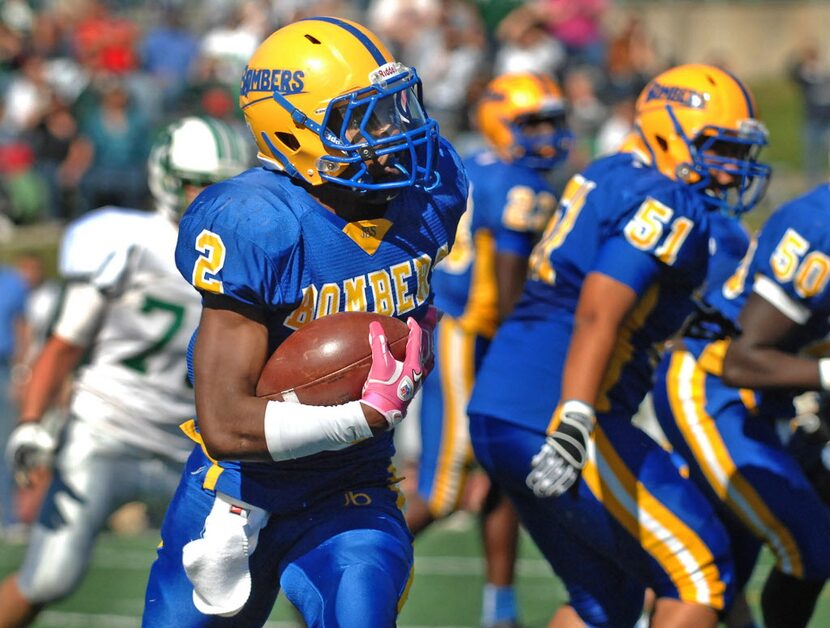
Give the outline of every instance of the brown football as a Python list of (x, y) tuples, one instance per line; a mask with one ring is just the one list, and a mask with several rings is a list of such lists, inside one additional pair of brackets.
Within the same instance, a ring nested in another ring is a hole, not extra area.
[(265, 364), (256, 387), (256, 395), (273, 399), (297, 401), (310, 405), (335, 405), (359, 399), (371, 365), (371, 351), (368, 338), (370, 321), (378, 321), (383, 326), (392, 355), (399, 360), (404, 359), (409, 328), (403, 321), (389, 316), (365, 312), (340, 312), (314, 320), (290, 335), (275, 351)]

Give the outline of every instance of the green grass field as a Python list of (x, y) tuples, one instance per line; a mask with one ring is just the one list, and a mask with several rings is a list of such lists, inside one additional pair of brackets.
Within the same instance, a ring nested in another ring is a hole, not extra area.
[[(409, 598), (399, 620), (399, 628), (434, 627), (474, 627), (478, 625), (483, 567), (475, 522), (471, 516), (464, 514), (452, 519), (448, 524), (433, 526), (416, 541), (416, 574)], [(46, 610), (36, 624), (36, 628), (131, 628), (139, 626), (146, 576), (153, 558), (157, 537), (154, 531), (127, 538), (107, 532), (102, 536), (95, 552), (92, 568), (78, 591), (68, 599)], [(563, 588), (528, 538), (522, 538), (517, 587), (523, 623), (528, 628), (544, 627), (552, 612), (564, 599)], [(280, 597), (268, 625), (272, 628), (301, 627), (287, 602)], [(23, 554), (23, 546), (0, 544), (0, 575), (4, 575), (17, 566)], [(756, 614), (760, 587), (771, 563), (768, 555), (764, 555), (749, 587), (748, 598)], [(824, 592), (810, 628), (830, 627), (830, 586)]]

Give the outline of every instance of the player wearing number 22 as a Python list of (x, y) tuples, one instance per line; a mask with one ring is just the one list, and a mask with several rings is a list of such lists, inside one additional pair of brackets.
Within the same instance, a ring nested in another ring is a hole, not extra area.
[[(458, 157), (421, 106), (421, 84), (415, 70), (396, 62), (372, 32), (351, 21), (322, 16), (291, 23), (269, 36), (253, 55), (243, 76), (240, 103), (259, 150), (260, 166), (205, 190), (182, 218), (177, 250), (178, 268), (203, 295), (202, 317), (192, 350), (198, 420), (189, 431), (197, 442), (162, 527), (162, 543), (147, 586), (144, 622), (145, 626), (261, 626), (266, 620), (281, 589), (310, 626), (388, 627), (394, 625), (413, 570), (412, 538), (404, 520), (391, 457), (394, 452), (392, 428), (403, 418), (412, 395), (426, 376), (422, 345), (434, 324), (430, 284), (433, 265), (448, 253), (467, 199), (467, 181)], [(267, 358), (282, 341), (311, 321), (339, 311), (374, 312), (406, 319), (410, 328), (405, 360), (398, 362), (388, 353), (376, 322), (365, 331), (374, 352), (371, 370), (360, 399), (326, 407), (255, 397), (256, 384)]]
[[(170, 124), (154, 142), (147, 168), (156, 212), (104, 206), (68, 225), (60, 245), (59, 270), (67, 284), (52, 333), (33, 366), (32, 379), (21, 400), (21, 422), (8, 443), (8, 454), (20, 481), (26, 481), (33, 466), (50, 462), (56, 445), (52, 482), (32, 531), (24, 563), (18, 573), (6, 579), (0, 588), (0, 626), (20, 626), (30, 623), (42, 608), (74, 591), (88, 567), (95, 539), (111, 514), (125, 502), (147, 498), (169, 500), (190, 447), (177, 426), (194, 412), (194, 398), (183, 364), (188, 341), (198, 321), (199, 300), (177, 272), (174, 259), (178, 219), (188, 203), (207, 184), (238, 173), (250, 165), (250, 155), (242, 134), (223, 122), (208, 118), (187, 117)], [(77, 365), (69, 420), (59, 439), (40, 423)]]
[(630, 421), (650, 387), (658, 351), (692, 310), (691, 294), (705, 279), (715, 220), (750, 209), (763, 193), (770, 169), (755, 159), (767, 136), (748, 90), (737, 78), (713, 66), (687, 65), (669, 69), (651, 80), (637, 100), (636, 128), (619, 153), (594, 161), (567, 183), (556, 214), (530, 258), (529, 278), (514, 312), (499, 329), (480, 370), (469, 408), (473, 446), (478, 459), (509, 493), (525, 526), (568, 589), (570, 600), (554, 617), (553, 626), (632, 626), (640, 614), (646, 586), (657, 594), (652, 626), (715, 626), (718, 612), (729, 606), (733, 592), (733, 564), (726, 533), (703, 494), (682, 474), (680, 463)]
[[(407, 523), (416, 536), (435, 520), (448, 516), (459, 507), (473, 460), (466, 410), (478, 365), (500, 321), (508, 314), (522, 289), (531, 250), (555, 208), (556, 199), (545, 175), (568, 159), (572, 135), (566, 124), (566, 104), (558, 84), (550, 78), (528, 72), (502, 74), (489, 82), (476, 106), (475, 119), (487, 146), (464, 159), (471, 189), (469, 206), (459, 225), (452, 253), (437, 267), (433, 280), (437, 306), (444, 314), (435, 331), (435, 370), (424, 384), (421, 414), (421, 443), (417, 493), (407, 497)], [(482, 511), (482, 530), (487, 568), (482, 603), (481, 627), (516, 623), (518, 613), (512, 579), (518, 538), (518, 520), (508, 500), (492, 485)]]

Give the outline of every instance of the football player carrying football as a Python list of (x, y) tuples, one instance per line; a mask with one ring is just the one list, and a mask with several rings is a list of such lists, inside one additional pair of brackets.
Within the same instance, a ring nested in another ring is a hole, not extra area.
[[(168, 126), (153, 145), (148, 164), (149, 186), (155, 200), (155, 213), (108, 206), (88, 213), (68, 226), (60, 245), (59, 270), (67, 285), (54, 330), (33, 365), (32, 378), (21, 401), (21, 422), (9, 440), (7, 453), (18, 477), (24, 482), (33, 467), (54, 460), (53, 478), (32, 533), (22, 567), (0, 585), (0, 627), (28, 625), (43, 607), (70, 594), (78, 586), (88, 566), (95, 540), (110, 515), (123, 503), (152, 496), (170, 499), (190, 447), (177, 426), (194, 413), (193, 389), (187, 382), (184, 361), (188, 342), (199, 319), (199, 298), (177, 272), (174, 255), (180, 213), (205, 185), (236, 174), (249, 165), (250, 152), (242, 134), (222, 121), (188, 116)], [(77, 370), (68, 423), (59, 439), (39, 423), (76, 365)]]
[(564, 190), (557, 213), (530, 257), (530, 275), (512, 315), (501, 325), (483, 361), (469, 407), (471, 436), (476, 457), (509, 493), (523, 523), (566, 586), (571, 600), (553, 618), (552, 626), (632, 626), (640, 614), (646, 586), (656, 591), (653, 626), (716, 626), (717, 612), (729, 606), (734, 586), (733, 565), (726, 533), (707, 500), (683, 474), (677, 461), (630, 421), (651, 385), (655, 359), (661, 343), (674, 334), (692, 309), (691, 294), (705, 278), (714, 216), (721, 211), (740, 212), (750, 209), (763, 194), (770, 169), (756, 161), (758, 149), (768, 142), (751, 94), (735, 76), (709, 65), (683, 65), (665, 71), (652, 80), (638, 97), (636, 128), (618, 153), (596, 160), (572, 178)]
[[(458, 508), (473, 459), (466, 410), (476, 369), (499, 322), (509, 313), (524, 283), (529, 253), (555, 208), (555, 196), (544, 175), (567, 158), (572, 136), (565, 123), (566, 107), (559, 87), (552, 79), (533, 73), (511, 73), (494, 78), (487, 86), (476, 108), (476, 123), (488, 146), (464, 160), (471, 187), (470, 204), (460, 223), (452, 252), (436, 269), (433, 279), (436, 306), (445, 313), (436, 329), (435, 370), (424, 385), (420, 421), (422, 444), (418, 475), (418, 493), (408, 498), (407, 522), (414, 534)], [(518, 619), (513, 583), (518, 521), (509, 501), (493, 486), (485, 502), (482, 525), (487, 571), (482, 606), (482, 626), (505, 625)]]
[[(176, 257), (180, 271), (203, 295), (202, 315), (192, 354), (198, 420), (188, 430), (197, 442), (162, 526), (162, 542), (147, 585), (144, 626), (258, 626), (266, 621), (281, 589), (309, 626), (394, 626), (413, 569), (412, 538), (406, 525), (392, 461), (392, 427), (403, 418), (412, 395), (425, 375), (420, 320), (431, 334), (430, 281), (434, 264), (447, 254), (467, 199), (467, 180), (456, 154), (421, 107), (421, 83), (415, 70), (396, 62), (377, 37), (358, 23), (331, 17), (314, 17), (291, 23), (269, 36), (252, 55), (242, 79), (240, 102), (263, 164), (200, 194), (182, 219)], [(402, 363), (390, 358), (377, 322), (367, 330), (373, 349), (372, 369), (360, 399), (329, 407), (257, 398), (254, 390), (266, 360), (282, 340), (314, 318), (349, 310), (375, 312), (408, 320), (410, 340)]]
[(691, 476), (715, 505), (732, 538), (740, 587), (750, 577), (760, 546), (765, 543), (776, 558), (776, 565), (766, 582), (761, 599), (765, 626), (776, 628), (806, 626), (830, 569), (830, 512), (794, 457), (789, 454), (776, 429), (776, 420), (794, 416), (793, 396), (803, 390), (830, 390), (830, 360), (813, 357), (825, 350), (830, 308), (830, 193), (826, 184), (780, 207), (764, 224), (740, 266), (713, 283), (705, 294), (705, 303), (680, 342), (675, 343), (658, 368), (653, 397), (656, 415), (671, 445), (689, 462)]

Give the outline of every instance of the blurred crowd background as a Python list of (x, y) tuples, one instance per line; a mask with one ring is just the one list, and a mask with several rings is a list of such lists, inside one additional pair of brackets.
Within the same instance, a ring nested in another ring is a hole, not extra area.
[[(508, 70), (533, 70), (557, 77), (570, 104), (570, 121), (578, 142), (567, 167), (558, 174), (563, 180), (594, 156), (612, 150), (631, 127), (634, 98), (650, 76), (675, 62), (696, 61), (738, 66), (740, 75), (762, 80), (779, 77), (779, 85), (797, 95), (799, 132), (772, 141), (798, 145), (794, 164), (800, 177), (815, 181), (827, 176), (830, 123), (830, 67), (824, 64), (820, 47), (807, 36), (773, 39), (764, 58), (746, 68), (745, 55), (734, 58), (735, 31), (725, 18), (711, 20), (710, 39), (697, 45), (679, 34), (694, 32), (695, 17), (706, 8), (749, 4), (756, 21), (764, 15), (759, 5), (809, 5), (818, 3), (710, 2), (672, 2), (605, 0), (3, 0), (0, 4), (0, 241), (10, 242), (16, 226), (64, 222), (105, 203), (139, 208), (147, 205), (145, 158), (155, 132), (181, 113), (204, 113), (242, 123), (237, 105), (238, 83), (246, 60), (261, 40), (281, 25), (307, 15), (334, 15), (358, 20), (372, 28), (404, 63), (415, 66), (424, 80), (426, 108), (462, 153), (478, 143), (469, 115), (483, 85), (494, 75)], [(742, 32), (744, 41), (769, 40), (769, 33)], [(749, 30), (765, 28), (739, 17), (730, 19)], [(772, 13), (767, 20), (787, 29)], [(673, 29), (664, 25), (674, 15)]]

